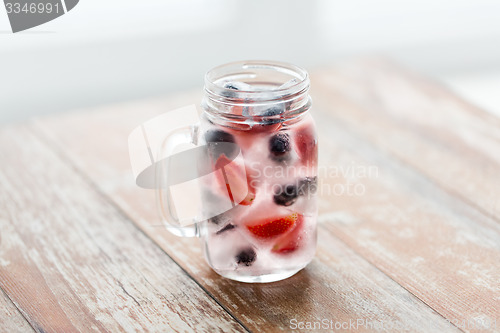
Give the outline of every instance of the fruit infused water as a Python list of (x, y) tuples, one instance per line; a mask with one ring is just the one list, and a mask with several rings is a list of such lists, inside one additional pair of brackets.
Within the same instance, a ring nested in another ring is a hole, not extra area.
[[(309, 81), (306, 72), (295, 66), (277, 63), (261, 62), (243, 62), (221, 66), (210, 71), (206, 78), (206, 96), (203, 102), (203, 112), (198, 130), (199, 143), (208, 145), (207, 156), (200, 168), (209, 168), (216, 176), (201, 182), (202, 201), (207, 219), (198, 225), (206, 259), (211, 267), (222, 276), (243, 282), (269, 282), (283, 279), (294, 274), (306, 266), (314, 256), (316, 245), (317, 192), (317, 139), (314, 122), (309, 112), (311, 100), (308, 95)], [(221, 213), (217, 203), (231, 200), (231, 208)]]

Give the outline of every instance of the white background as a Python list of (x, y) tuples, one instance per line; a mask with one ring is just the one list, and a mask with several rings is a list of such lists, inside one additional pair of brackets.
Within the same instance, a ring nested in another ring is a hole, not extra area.
[(245, 59), (272, 59), (292, 62), (310, 69), (339, 59), (365, 55), (386, 55), (418, 71), (443, 81), (472, 102), (500, 115), (500, 1), (486, 0), (397, 1), (391, 0), (306, 0), (302, 1), (280, 0), (267, 1), (217, 0), (206, 1), (156, 0), (82, 0), (73, 10), (56, 20), (21, 33), (12, 35), (5, 10), (0, 7), (0, 122), (21, 121), (29, 117), (166, 94), (187, 89), (202, 89), (204, 72), (211, 67), (229, 61)]

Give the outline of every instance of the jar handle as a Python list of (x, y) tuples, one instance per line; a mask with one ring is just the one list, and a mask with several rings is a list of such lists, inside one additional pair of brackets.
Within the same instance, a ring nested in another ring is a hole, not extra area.
[(195, 144), (195, 138), (198, 126), (196, 124), (175, 129), (166, 136), (159, 148), (157, 161), (161, 161), (157, 166), (155, 171), (156, 197), (157, 206), (161, 219), (168, 230), (175, 235), (185, 237), (192, 237), (199, 236), (199, 227), (197, 222), (194, 218), (190, 221), (180, 221), (178, 217), (174, 214), (174, 209), (171, 196), (169, 182), (169, 175), (171, 167), (171, 161), (168, 157), (172, 156), (176, 147), (183, 144)]

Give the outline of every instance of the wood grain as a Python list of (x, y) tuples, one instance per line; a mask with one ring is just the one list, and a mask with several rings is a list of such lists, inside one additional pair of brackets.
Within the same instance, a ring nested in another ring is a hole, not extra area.
[(320, 70), (311, 74), (317, 105), (330, 116), (344, 123), (380, 149), (388, 152), (406, 164), (410, 165), (449, 192), (482, 211), (500, 222), (500, 131), (500, 119), (466, 102), (442, 86), (386, 61), (374, 59), (348, 62)]
[(500, 225), (472, 207), (465, 205), (458, 199), (451, 196), (421, 175), (395, 161), (348, 132), (343, 125), (324, 119), (320, 125), (323, 133), (328, 133), (328, 140), (324, 138), (321, 150), (322, 164), (347, 169), (353, 165), (368, 168), (374, 165), (379, 172), (374, 177), (360, 178), (351, 182), (363, 185), (365, 192), (361, 195), (342, 193), (328, 193), (328, 187), (350, 182), (343, 176), (322, 178), (320, 184), (324, 189), (320, 209), (320, 220), (323, 226), (393, 279), (449, 320), (459, 322), (465, 320), (471, 323), (459, 327), (466, 331), (482, 331), (500, 318), (499, 306), (500, 294), (500, 267), (497, 262), (500, 257)]
[(105, 331), (121, 332), (125, 331), (212, 332), (216, 331), (241, 332), (247, 331), (210, 297), (163, 252), (137, 229), (123, 214), (110, 204), (79, 175), (27, 129), (15, 128), (0, 130), (0, 159), (5, 162), (0, 170), (0, 229), (2, 233), (0, 277), (0, 286), (25, 316), (36, 331), (44, 332)]
[[(4, 292), (0, 290), (0, 332), (10, 332), (14, 333), (21, 332), (33, 332), (33, 329), (19, 311), (10, 300)], [(5, 262), (2, 264), (6, 264)]]
[[(219, 277), (205, 264), (197, 240), (179, 238), (170, 234), (163, 228), (154, 227), (160, 223), (156, 214), (153, 192), (136, 188), (131, 175), (127, 147), (127, 137), (130, 131), (144, 121), (161, 112), (194, 102), (199, 99), (198, 95), (190, 94), (173, 98), (99, 109), (89, 112), (37, 121), (33, 129), (42, 134), (74, 167), (84, 174), (106, 195), (122, 209), (147, 234), (250, 330), (258, 332), (273, 332), (279, 329), (290, 330), (290, 320), (307, 321), (327, 319), (345, 322), (358, 319), (391, 322), (415, 332), (431, 332), (458, 331), (454, 327), (419, 300), (350, 249), (325, 228), (320, 229), (318, 256), (307, 269), (291, 279), (267, 285), (249, 285), (230, 281)], [(88, 136), (89, 132), (107, 133), (105, 136)], [(360, 331), (371, 331), (374, 329), (360, 327)]]
[[(356, 165), (377, 167), (379, 173), (376, 178), (360, 179), (368, 192), (360, 196), (332, 196), (324, 198), (321, 218), (329, 230), (408, 290), (465, 331), (494, 330), (488, 323), (500, 323), (500, 236), (498, 204), (500, 192), (498, 154), (500, 146), (497, 139), (500, 129), (500, 120), (469, 105), (441, 87), (409, 74), (385, 62), (362, 61), (340, 65), (313, 74), (315, 110), (322, 128), (322, 164), (348, 168), (354, 160)], [(323, 179), (324, 185), (346, 184), (345, 177)]]

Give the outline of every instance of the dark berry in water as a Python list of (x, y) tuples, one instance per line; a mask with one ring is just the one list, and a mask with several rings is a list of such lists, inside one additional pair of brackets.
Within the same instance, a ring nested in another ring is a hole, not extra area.
[(224, 83), (223, 88), (225, 88), (221, 93), (222, 96), (230, 98), (234, 98), (237, 97), (237, 91), (247, 91), (251, 90), (251, 86), (245, 83), (241, 82), (228, 82)]
[[(236, 154), (238, 150), (233, 135), (224, 131), (220, 130), (208, 130), (205, 134), (205, 141), (207, 142), (208, 150), (214, 159), (215, 161), (221, 154), (225, 154), (228, 158), (232, 158)], [(228, 144), (220, 144), (222, 143), (230, 143)]]
[(220, 222), (219, 218), (216, 216), (214, 217), (213, 217), (209, 219), (208, 218), (208, 222), (218, 225)]
[(273, 200), (277, 205), (288, 206), (293, 205), (299, 196), (307, 196), (313, 194), (317, 191), (317, 177), (307, 177), (298, 181), (294, 184), (287, 185), (275, 192)]
[(295, 184), (290, 184), (292, 185), (287, 185), (280, 189), (276, 192), (273, 198), (274, 201), (277, 205), (288, 206), (292, 205), (297, 199), (299, 195), (299, 189), (297, 185)]
[[(265, 110), (261, 115), (263, 117), (262, 122), (262, 124), (267, 125), (275, 124), (280, 122), (281, 121), (277, 116), (282, 114), (285, 110), (282, 107), (278, 106), (274, 106), (270, 108)], [(271, 118), (266, 118), (266, 117), (270, 117)]]
[(255, 261), (256, 257), (256, 253), (254, 249), (252, 248), (246, 248), (239, 252), (236, 256), (236, 262), (241, 265), (250, 266)]
[(290, 138), (288, 134), (284, 133), (279, 133), (271, 137), (271, 138), (269, 142), (269, 148), (273, 156), (280, 157), (282, 156), (291, 150), (290, 142)]
[(237, 86), (235, 86), (237, 85), (231, 82), (226, 82), (228, 83), (224, 84), (224, 88), (234, 90), (239, 90)]
[(227, 224), (227, 225), (223, 227), (223, 228), (216, 232), (216, 235), (218, 235), (226, 231), (231, 230), (235, 228), (236, 228), (236, 226), (232, 224)]
[(227, 142), (234, 143), (235, 141), (234, 137), (231, 134), (221, 130), (208, 130), (205, 134), (205, 138), (206, 142)]
[(282, 114), (284, 111), (284, 109), (280, 107), (276, 106), (275, 106), (266, 110), (262, 115), (263, 116), (274, 116)]

